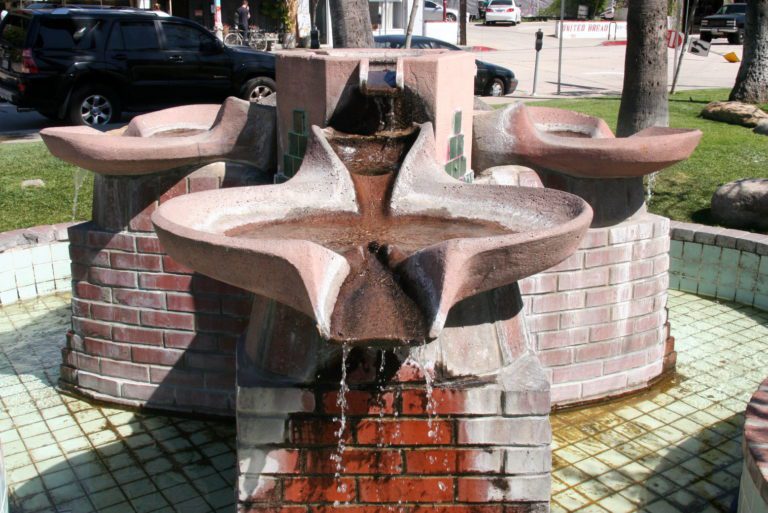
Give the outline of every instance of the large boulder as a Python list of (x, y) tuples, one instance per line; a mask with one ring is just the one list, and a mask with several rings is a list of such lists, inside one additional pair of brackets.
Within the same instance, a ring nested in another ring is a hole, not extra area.
[(768, 178), (753, 178), (739, 180), (722, 185), (713, 195), (711, 203), (711, 210), (714, 220), (721, 225), (736, 228), (768, 230)]
[(768, 120), (767, 120), (758, 124), (753, 130), (755, 133), (763, 135), (768, 135)]
[(768, 121), (768, 113), (754, 105), (735, 101), (727, 101), (719, 102), (710, 102), (702, 111), (700, 115), (704, 118), (748, 127), (755, 127), (764, 121)]

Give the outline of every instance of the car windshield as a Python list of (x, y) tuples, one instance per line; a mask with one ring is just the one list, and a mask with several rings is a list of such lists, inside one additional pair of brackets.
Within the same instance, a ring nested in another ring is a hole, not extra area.
[(513, 4), (512, 0), (492, 0), (489, 5), (490, 6), (512, 6)]
[(2, 28), (0, 34), (0, 40), (14, 47), (20, 48), (24, 46), (29, 22), (27, 18), (9, 13), (3, 21)]
[(34, 46), (38, 48), (43, 48), (52, 50), (91, 49), (95, 47), (96, 43), (95, 39), (101, 22), (90, 18), (52, 17), (50, 18), (42, 18)]
[(746, 4), (729, 4), (721, 7), (717, 12), (717, 14), (744, 14), (746, 11)]

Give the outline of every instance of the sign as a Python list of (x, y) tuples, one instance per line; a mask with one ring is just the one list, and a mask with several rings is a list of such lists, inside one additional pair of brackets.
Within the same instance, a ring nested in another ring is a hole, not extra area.
[(705, 57), (708, 55), (710, 49), (711, 43), (699, 39), (695, 39), (691, 41), (689, 48), (689, 52), (695, 55)]
[[(600, 21), (565, 21), (563, 24), (563, 37), (567, 39), (576, 38), (609, 39), (627, 39), (626, 22)], [(560, 37), (560, 22), (558, 21), (556, 25), (556, 37)]]
[(683, 36), (680, 32), (673, 30), (667, 30), (667, 44), (668, 48), (673, 49), (680, 47), (683, 43)]

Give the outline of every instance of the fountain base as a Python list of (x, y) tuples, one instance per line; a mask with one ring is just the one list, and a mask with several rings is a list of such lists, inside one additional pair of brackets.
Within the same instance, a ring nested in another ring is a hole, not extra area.
[(255, 298), (248, 335), (238, 344), (237, 405), (239, 479), (238, 479), (239, 512), (296, 511), (427, 511), (509, 511), (511, 505), (521, 512), (548, 512), (550, 491), (551, 443), (549, 384), (536, 356), (527, 348), (520, 295), (516, 284), (476, 296), (455, 305), (442, 336), (428, 344), (387, 350), (359, 347), (344, 349), (321, 340), (311, 319), (279, 304), (259, 297)]

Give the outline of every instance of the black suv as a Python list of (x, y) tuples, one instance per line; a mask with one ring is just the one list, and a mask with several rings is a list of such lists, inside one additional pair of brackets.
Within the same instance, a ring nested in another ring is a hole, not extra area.
[(160, 13), (131, 9), (55, 8), (51, 9), (23, 9), (10, 12), (0, 24), (0, 97), (21, 108), (31, 108), (50, 118), (66, 120), (74, 124), (99, 125), (119, 121), (121, 111), (145, 111), (173, 105), (197, 103), (217, 103), (232, 95), (252, 100), (275, 92), (275, 55), (243, 47), (227, 48), (207, 30), (194, 22)]
[(700, 33), (700, 39), (709, 42), (714, 38), (721, 37), (727, 37), (729, 44), (742, 44), (744, 39), (744, 29), (746, 13), (746, 4), (743, 3), (725, 4), (713, 15), (703, 18), (701, 22)]

